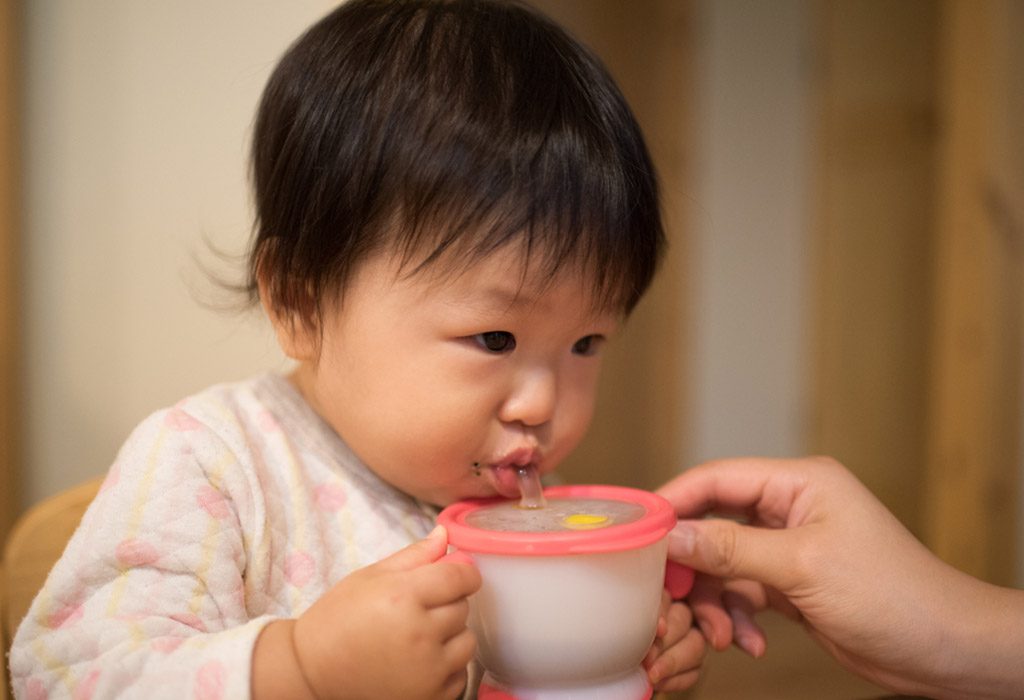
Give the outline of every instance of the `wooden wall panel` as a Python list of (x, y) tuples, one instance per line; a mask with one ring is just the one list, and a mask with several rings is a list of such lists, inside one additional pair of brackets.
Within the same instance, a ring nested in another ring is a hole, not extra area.
[(850, 466), (925, 543), (953, 565), (996, 583), (1015, 582), (1019, 501), (1024, 263), (1024, 149), (1021, 145), (1024, 11), (1012, 0), (901, 1), (821, 2), (820, 48), (819, 189), (817, 200), (816, 389), (813, 450), (833, 454)]
[(1019, 45), (1024, 26), (1020, 5), (1000, 0), (950, 0), (944, 4), (942, 43), (943, 138), (939, 182), (938, 258), (936, 262), (933, 397), (929, 450), (926, 541), (943, 559), (968, 572), (996, 583), (1013, 584), (1016, 576), (1018, 489), (1020, 465), (1022, 314), (1024, 310), (1024, 177), (1024, 150), (1020, 145), (1022, 69)]
[(17, 107), (18, 103), (16, 9), (16, 0), (0, 0), (0, 538), (5, 537), (19, 507), (18, 455), (19, 451), (18, 406), (18, 355), (20, 346), (18, 324), (19, 305), (18, 264), (18, 205), (19, 179), (18, 174)]
[(818, 103), (814, 202), (814, 286), (811, 451), (833, 455), (851, 468), (910, 528), (920, 533), (920, 493), (925, 467), (933, 241), (936, 122), (936, 42), (939, 6), (929, 0), (844, 2), (839, 0), (818, 3), (815, 99)]

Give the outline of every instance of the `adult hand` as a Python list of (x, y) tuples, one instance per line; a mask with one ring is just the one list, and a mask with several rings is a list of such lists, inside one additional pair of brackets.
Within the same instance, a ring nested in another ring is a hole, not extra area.
[(984, 583), (948, 566), (932, 554), (843, 466), (827, 458), (780, 460), (750, 458), (718, 461), (691, 469), (659, 489), (683, 518), (700, 518), (708, 514), (739, 516), (744, 522), (733, 519), (682, 520), (670, 536), (669, 557), (716, 578), (705, 578), (690, 597), (698, 622), (716, 649), (737, 641), (757, 656), (763, 649), (763, 634), (753, 621), (753, 613), (770, 606), (802, 622), (810, 634), (846, 668), (896, 692), (942, 697), (1018, 698), (1024, 688), (1024, 669), (1018, 653), (1024, 646), (1024, 594)]

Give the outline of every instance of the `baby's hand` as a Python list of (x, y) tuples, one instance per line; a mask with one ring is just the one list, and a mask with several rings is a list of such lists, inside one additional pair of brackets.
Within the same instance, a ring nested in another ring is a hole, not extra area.
[(673, 602), (668, 592), (664, 591), (656, 639), (644, 660), (644, 666), (652, 683), (658, 692), (669, 692), (687, 689), (696, 683), (706, 651), (705, 639), (698, 629), (693, 626), (693, 614), (685, 602)]
[(480, 575), (474, 566), (456, 561), (437, 561), (446, 551), (447, 536), (440, 527), (428, 537), (375, 564), (355, 572), (339, 582), (296, 621), (294, 631), (295, 655), (310, 687), (317, 697), (449, 699), (458, 697), (466, 684), (466, 668), (475, 651), (476, 640), (466, 625), (468, 613), (467, 597), (481, 586)]

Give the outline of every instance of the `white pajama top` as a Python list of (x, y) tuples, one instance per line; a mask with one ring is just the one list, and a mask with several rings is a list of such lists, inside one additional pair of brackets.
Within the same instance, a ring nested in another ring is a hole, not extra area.
[(266, 374), (244, 382), (214, 386), (144, 420), (127, 440), (81, 524), (19, 628), (12, 647), (10, 665), (17, 697), (27, 699), (132, 697), (212, 700), (250, 697), (251, 652), (258, 634), (270, 620), (298, 616), (342, 577), (424, 537), (435, 524), (432, 510), (387, 484), (370, 472), (282, 375)]

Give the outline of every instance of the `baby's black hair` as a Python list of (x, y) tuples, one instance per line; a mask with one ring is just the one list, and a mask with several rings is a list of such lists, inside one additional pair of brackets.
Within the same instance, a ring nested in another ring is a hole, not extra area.
[(575, 263), (592, 278), (596, 303), (628, 313), (649, 286), (664, 246), (655, 172), (635, 118), (600, 61), (547, 18), (519, 3), (494, 0), (349, 0), (315, 24), (290, 47), (270, 77), (257, 112), (252, 148), (256, 217), (247, 288), (252, 300), (258, 295), (257, 279), (264, 279), (274, 309), (310, 323), (320, 318), (322, 298), (341, 294), (359, 264), (376, 251), (393, 250), (416, 271), (443, 260), (446, 265), (467, 266), (513, 241), (522, 244), (530, 260), (538, 259), (542, 278)]

